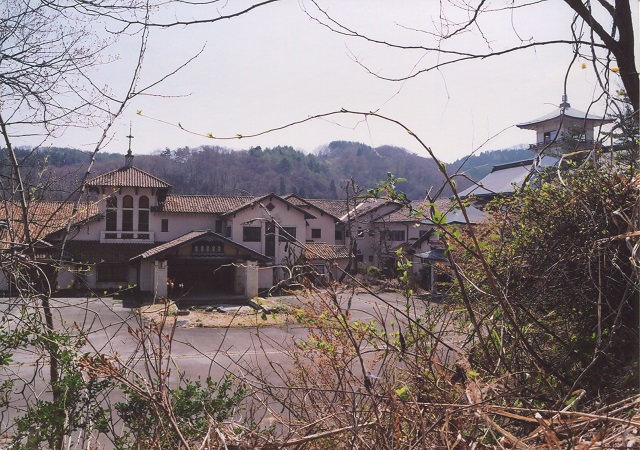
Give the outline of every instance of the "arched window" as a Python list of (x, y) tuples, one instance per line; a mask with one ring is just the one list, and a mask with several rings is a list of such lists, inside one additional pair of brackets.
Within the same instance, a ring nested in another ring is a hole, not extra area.
[(133, 198), (130, 194), (123, 197), (122, 223), (122, 231), (133, 231), (133, 217), (134, 219), (133, 212), (134, 214), (133, 207)]
[(131, 195), (127, 195), (123, 197), (123, 208), (128, 208), (132, 209), (133, 207), (133, 198)]
[(117, 214), (118, 202), (116, 196), (112, 195), (106, 199), (106, 231), (117, 231)]
[(138, 201), (138, 231), (146, 232), (149, 231), (149, 198), (146, 196), (141, 196)]

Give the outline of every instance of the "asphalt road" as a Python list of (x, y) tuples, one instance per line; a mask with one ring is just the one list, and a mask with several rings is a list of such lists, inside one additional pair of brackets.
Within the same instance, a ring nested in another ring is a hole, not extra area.
[[(283, 383), (277, 372), (291, 367), (287, 350), (294, 341), (302, 339), (307, 335), (306, 329), (296, 324), (288, 324), (279, 326), (254, 328), (190, 328), (176, 327), (172, 342), (169, 365), (174, 383), (178, 374), (191, 379), (211, 377), (216, 381), (229, 372), (253, 384), (260, 378), (279, 386)], [(146, 370), (145, 363), (138, 341), (130, 332), (140, 326), (130, 308), (124, 307), (121, 301), (111, 298), (65, 298), (52, 301), (57, 327), (70, 329), (77, 333), (82, 333), (86, 339), (85, 352), (115, 356), (121, 361), (126, 361), (128, 366), (142, 373)], [(395, 313), (395, 309), (405, 310), (405, 299), (396, 293), (382, 294), (380, 299), (368, 294), (351, 296), (346, 292), (339, 297), (345, 307), (350, 297), (351, 319), (365, 322), (397, 322), (403, 319)], [(14, 390), (24, 387), (31, 397), (47, 398), (47, 370), (40, 370), (39, 356), (34, 349), (22, 349), (15, 352), (12, 363), (2, 368), (4, 372), (0, 374), (0, 381), (8, 377), (23, 380)], [(20, 311), (13, 306), (16, 300), (0, 299), (0, 313), (8, 320), (7, 325), (20, 320)], [(8, 427), (15, 412), (10, 411), (1, 418), (0, 428)], [(298, 306), (299, 302), (294, 296), (281, 299), (286, 303)]]
[[(56, 325), (78, 333), (82, 332), (87, 340), (86, 350), (109, 354), (117, 353), (123, 360), (137, 352), (137, 343), (128, 330), (140, 327), (133, 314), (133, 310), (123, 306), (122, 301), (108, 297), (106, 298), (74, 298), (56, 299), (52, 301)], [(178, 326), (175, 330), (172, 358), (177, 362), (185, 361), (184, 369), (189, 372), (190, 362), (199, 358), (212, 359), (228, 356), (272, 355), (282, 353), (281, 346), (292, 340), (304, 337), (306, 333), (304, 329), (294, 323), (275, 327), (245, 328), (185, 328)], [(404, 310), (406, 300), (397, 293), (384, 293), (381, 300), (369, 294), (360, 293), (353, 297), (350, 310), (352, 320), (367, 321), (375, 320), (378, 322), (396, 320), (393, 307)], [(34, 353), (23, 351), (15, 354), (13, 365), (27, 365), (34, 362), (37, 357)], [(0, 299), (0, 311), (4, 316), (16, 300)], [(294, 297), (284, 297), (282, 302), (297, 306), (300, 302)], [(342, 301), (345, 307), (348, 293), (344, 293)], [(18, 320), (17, 311), (12, 310), (14, 321)]]

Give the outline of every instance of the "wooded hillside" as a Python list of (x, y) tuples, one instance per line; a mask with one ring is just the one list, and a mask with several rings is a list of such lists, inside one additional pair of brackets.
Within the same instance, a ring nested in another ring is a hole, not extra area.
[[(135, 155), (134, 165), (170, 183), (174, 192), (184, 194), (259, 195), (271, 192), (282, 194), (294, 193), (307, 198), (339, 198), (343, 196), (341, 184), (352, 177), (361, 188), (370, 188), (386, 178), (388, 172), (407, 180), (397, 186), (412, 199), (422, 199), (430, 189), (433, 196), (443, 184), (443, 178), (433, 160), (409, 152), (402, 148), (390, 146), (372, 147), (356, 142), (334, 141), (314, 154), (305, 153), (288, 146), (269, 148), (256, 147), (239, 151), (217, 146), (170, 149), (150, 155)], [(90, 160), (87, 153), (71, 148), (49, 148), (40, 150), (19, 149), (22, 167), (29, 168), (28, 178), (34, 187), (32, 191), (37, 197), (62, 200), (70, 189), (79, 184), (79, 176)], [(513, 149), (484, 153), (468, 158), (462, 169), (471, 179), (480, 179), (490, 171), (493, 165), (530, 157), (527, 150)], [(124, 162), (123, 154), (103, 153), (98, 155), (92, 174), (98, 175), (121, 166)], [(462, 189), (471, 184), (467, 178), (460, 178), (457, 186)], [(455, 169), (460, 168), (464, 158), (452, 164)], [(3, 167), (9, 167), (4, 160), (0, 159)], [(446, 189), (441, 195), (451, 194)], [(7, 177), (11, 172), (3, 170)]]

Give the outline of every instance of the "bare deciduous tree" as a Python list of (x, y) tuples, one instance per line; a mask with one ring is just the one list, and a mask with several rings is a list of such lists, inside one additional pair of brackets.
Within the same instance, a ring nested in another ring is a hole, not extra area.
[[(469, 2), (446, 1), (439, 3), (431, 24), (415, 32), (413, 42), (397, 41), (381, 37), (369, 31), (363, 31), (356, 25), (337, 18), (322, 0), (308, 0), (303, 3), (310, 17), (334, 32), (379, 46), (426, 56), (412, 72), (398, 77), (388, 76), (361, 63), (372, 74), (386, 80), (399, 81), (417, 77), (425, 73), (472, 60), (484, 60), (528, 49), (552, 46), (565, 46), (571, 48), (574, 57), (589, 61), (603, 93), (610, 96), (617, 86), (610, 86), (612, 71), (619, 74), (622, 84), (632, 103), (634, 111), (638, 111), (639, 79), (635, 61), (636, 35), (633, 28), (633, 14), (630, 0), (600, 0), (596, 2), (579, 0), (566, 0), (562, 2), (553, 2), (555, 7), (568, 9), (573, 15), (573, 19), (567, 22), (563, 38), (530, 37), (520, 34), (512, 16), (519, 14), (523, 16), (533, 9), (541, 7), (544, 1), (498, 1), (476, 0)], [(512, 38), (496, 41), (488, 37), (492, 27), (486, 22), (499, 14), (512, 31)], [(472, 49), (467, 38), (470, 33), (475, 37)], [(407, 29), (401, 22), (398, 26)]]

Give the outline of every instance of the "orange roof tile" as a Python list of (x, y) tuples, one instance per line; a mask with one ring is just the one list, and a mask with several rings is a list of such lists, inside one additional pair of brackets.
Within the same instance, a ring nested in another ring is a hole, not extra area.
[(244, 196), (230, 196), (208, 195), (168, 195), (162, 207), (158, 208), (159, 211), (175, 213), (198, 213), (221, 214), (238, 208), (254, 199), (254, 197)]
[(286, 200), (295, 205), (303, 208), (308, 207), (312, 207), (338, 220), (342, 215), (346, 214), (347, 206), (346, 200), (311, 199), (303, 199), (294, 194), (290, 194), (284, 197)]
[(349, 257), (349, 249), (343, 245), (332, 245), (324, 243), (306, 243), (304, 254), (307, 259), (315, 259), (332, 260)]
[(122, 167), (98, 176), (88, 181), (86, 185), (93, 186), (133, 187), (150, 188), (171, 188), (170, 184), (133, 166), (128, 167)]
[[(70, 202), (50, 201), (33, 201), (28, 204), (27, 215), (30, 235), (33, 241), (39, 240), (54, 232), (64, 229), (70, 221), (72, 225), (83, 223), (98, 217), (99, 212), (97, 204), (93, 202), (89, 203), (83, 202), (78, 205), (78, 209), (73, 213), (74, 203)], [(4, 222), (4, 229), (9, 233), (2, 241), (16, 243), (25, 243), (26, 235), (23, 224), (22, 207), (16, 202), (5, 202), (0, 205), (0, 221)]]

